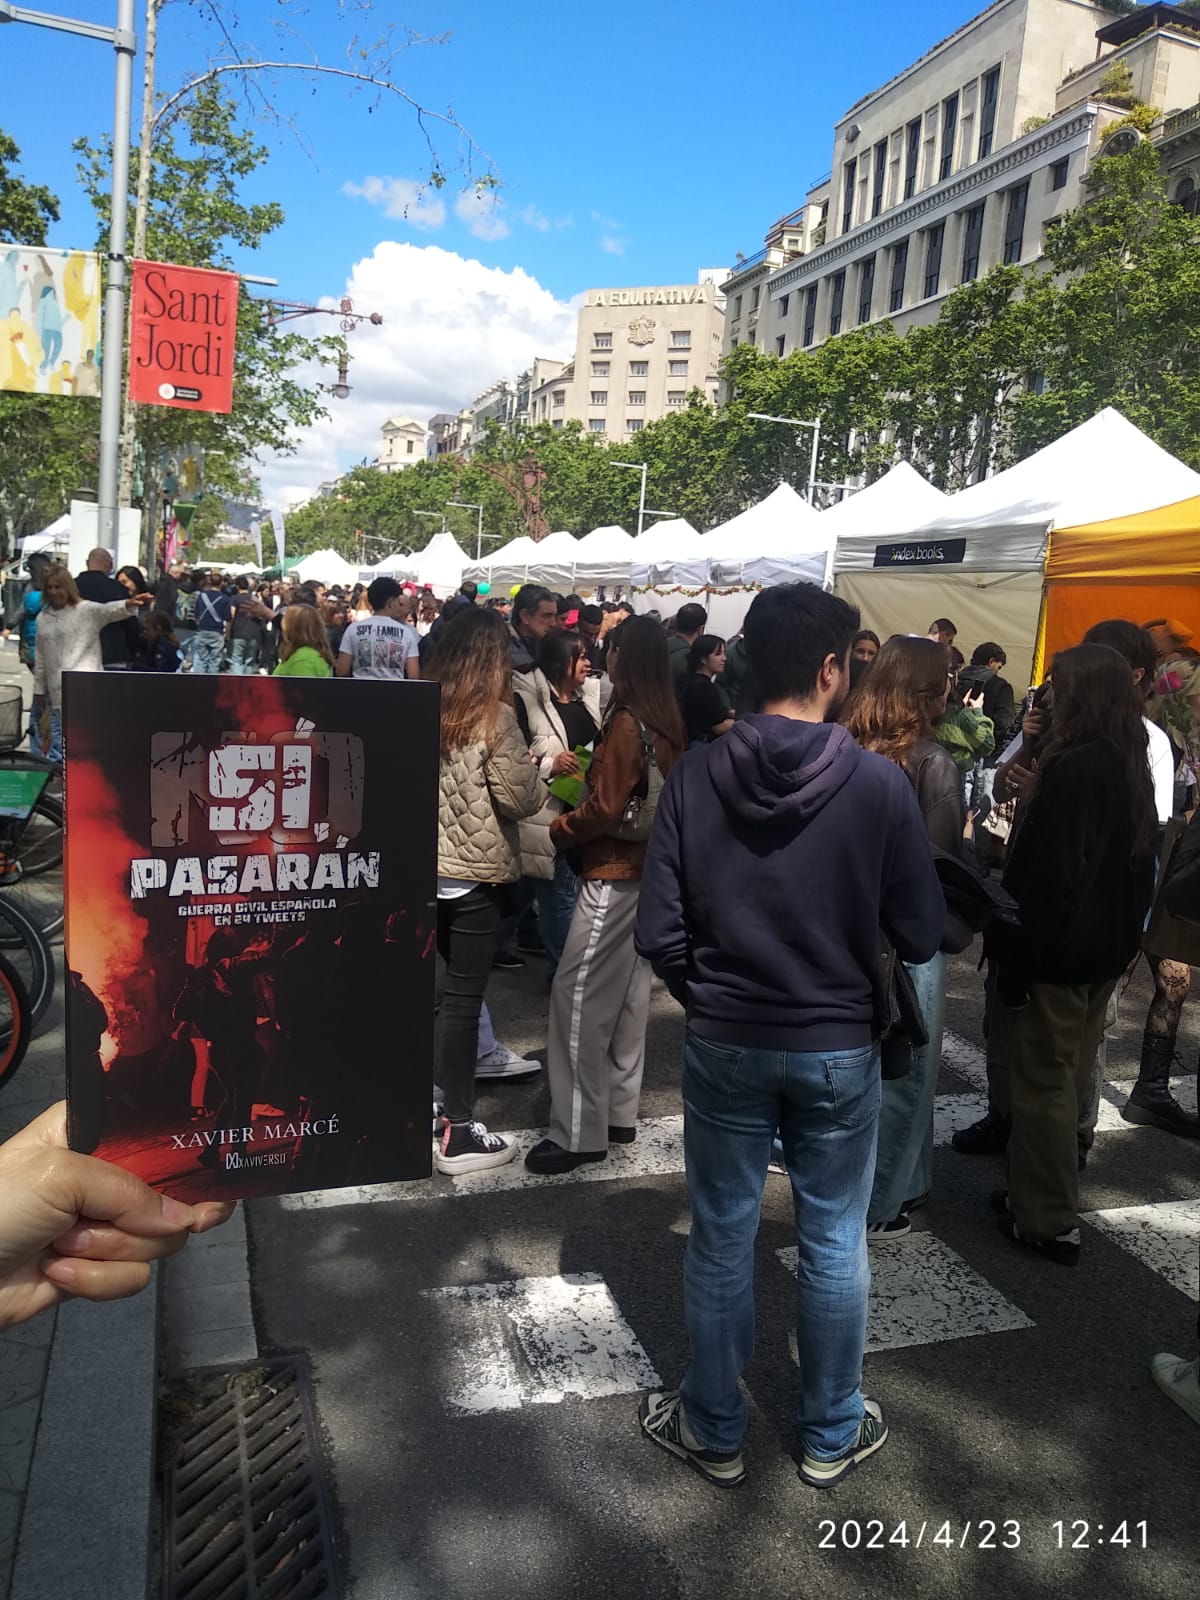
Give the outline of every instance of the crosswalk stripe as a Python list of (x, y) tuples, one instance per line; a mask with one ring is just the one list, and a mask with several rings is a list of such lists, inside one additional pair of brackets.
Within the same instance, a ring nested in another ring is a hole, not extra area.
[(568, 1398), (596, 1399), (659, 1387), (660, 1379), (603, 1278), (594, 1272), (429, 1289), (424, 1297), (445, 1311), (446, 1337), (440, 1345), (443, 1366), (449, 1373), (444, 1402), (453, 1413), (475, 1415), (529, 1405), (558, 1403)]
[[(866, 1349), (868, 1353), (1034, 1327), (1034, 1323), (946, 1244), (929, 1232), (917, 1232), (898, 1239), (878, 1242), (870, 1247), (871, 1282)], [(798, 1268), (798, 1249), (793, 1246), (776, 1251), (779, 1262), (795, 1276)]]
[(1200, 1276), (1197, 1245), (1200, 1240), (1200, 1198), (1106, 1209), (1082, 1214), (1082, 1220), (1102, 1230), (1111, 1240), (1136, 1257), (1180, 1291), (1194, 1300), (1200, 1299)]

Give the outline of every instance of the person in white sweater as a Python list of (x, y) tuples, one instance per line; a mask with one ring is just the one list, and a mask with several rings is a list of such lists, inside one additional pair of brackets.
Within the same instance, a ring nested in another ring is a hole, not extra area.
[(51, 726), (49, 745), (51, 759), (61, 759), (61, 733), (62, 675), (69, 671), (102, 671), (102, 660), (99, 636), (101, 629), (154, 599), (148, 594), (102, 603), (83, 600), (69, 571), (59, 564), (47, 569), (42, 588), (43, 606), (38, 618), (34, 675), (33, 714), (38, 720), (48, 708)]

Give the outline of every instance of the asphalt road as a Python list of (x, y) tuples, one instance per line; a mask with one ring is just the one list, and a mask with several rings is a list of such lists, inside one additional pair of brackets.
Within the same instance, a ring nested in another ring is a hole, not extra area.
[[(769, 1178), (757, 1250), (758, 1351), (745, 1379), (751, 1403), (747, 1482), (735, 1492), (716, 1490), (638, 1434), (636, 1394), (657, 1375), (673, 1386), (686, 1361), (680, 1282), (689, 1211), (679, 1148), (681, 1013), (656, 986), (640, 1139), (577, 1179), (529, 1179), (519, 1168), (371, 1193), (352, 1203), (254, 1202), (247, 1208), (260, 1345), (311, 1353), (351, 1600), (471, 1600), (493, 1592), (524, 1597), (820, 1597), (1054, 1594), (1136, 1600), (1194, 1595), (1200, 1539), (1200, 1429), (1157, 1392), (1147, 1368), (1156, 1349), (1194, 1353), (1200, 1145), (1121, 1123), (1115, 1089), (1083, 1185), (1084, 1255), (1074, 1272), (1029, 1258), (999, 1237), (986, 1201), (1000, 1176), (999, 1160), (937, 1149), (935, 1196), (910, 1237), (873, 1248), (874, 1290), (866, 1389), (884, 1402), (893, 1432), (883, 1450), (832, 1492), (808, 1489), (796, 1474), (789, 1187)], [(965, 957), (953, 965), (939, 1123), (942, 1136), (974, 1115), (980, 1083), (979, 976)], [(545, 1001), (534, 962), (522, 974), (497, 974), (489, 992), (500, 1039), (523, 1052), (544, 1048)], [(548, 1099), (541, 1079), (485, 1089), (479, 1112), (497, 1130), (543, 1126)], [(1109, 1067), (1113, 1081), (1132, 1079), (1149, 989), (1140, 972), (1125, 997)], [(1200, 1006), (1191, 1005), (1180, 1044), (1194, 1078)]]

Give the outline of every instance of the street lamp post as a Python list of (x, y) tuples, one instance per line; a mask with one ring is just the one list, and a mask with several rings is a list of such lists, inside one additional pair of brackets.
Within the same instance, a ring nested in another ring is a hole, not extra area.
[(0, 23), (19, 22), (111, 43), (116, 53), (111, 196), (107, 280), (104, 303), (99, 462), (97, 502), (97, 545), (114, 550), (118, 548), (118, 494), (125, 316), (126, 252), (132, 92), (132, 61), (138, 47), (134, 30), (135, 0), (117, 0), (116, 27), (36, 11), (0, 0)]
[(434, 512), (415, 510), (412, 514), (422, 517), (431, 517), (440, 518), (441, 522), (441, 532), (447, 531), (447, 521), (444, 512)]
[(806, 420), (774, 416), (757, 413), (747, 413), (749, 420), (761, 420), (801, 428), (812, 429), (812, 443), (808, 489), (808, 501), (815, 508), (815, 491), (817, 475), (821, 422), (819, 417), (814, 420)]
[(469, 509), (477, 511), (477, 539), (476, 562), (481, 562), (482, 544), (482, 533), (483, 505), (472, 503), (449, 501), (445, 505)]
[(645, 507), (648, 464), (644, 463), (621, 463), (613, 462), (609, 465), (622, 469), (639, 471), (641, 475), (637, 528), (637, 536), (641, 537), (646, 511)]

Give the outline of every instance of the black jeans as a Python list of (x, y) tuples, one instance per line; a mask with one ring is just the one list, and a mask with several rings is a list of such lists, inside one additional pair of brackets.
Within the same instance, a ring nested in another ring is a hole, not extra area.
[(437, 947), (445, 970), (440, 970), (439, 1003), (442, 1038), (441, 1063), (437, 1079), (445, 1094), (445, 1114), (452, 1123), (470, 1120), (473, 1114), (475, 1069), (480, 1011), (495, 952), (500, 913), (497, 897), (488, 886), (480, 885), (461, 897), (438, 900)]

